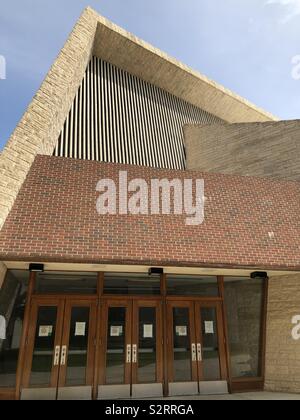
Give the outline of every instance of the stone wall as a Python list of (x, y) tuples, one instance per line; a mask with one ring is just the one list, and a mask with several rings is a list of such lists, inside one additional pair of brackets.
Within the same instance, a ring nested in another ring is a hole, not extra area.
[(300, 180), (300, 120), (291, 121), (254, 123), (224, 124), (205, 126), (190, 125), (185, 127), (185, 141), (187, 152), (187, 169), (200, 171), (248, 176), (269, 177), (291, 180)]
[(265, 388), (267, 391), (290, 392), (300, 393), (300, 340), (295, 341), (292, 336), (292, 330), (294, 327), (292, 320), (293, 316), (300, 315), (300, 274), (298, 275), (271, 278), (269, 285), (268, 313), (267, 332), (266, 371), (266, 379)]
[(97, 14), (88, 7), (84, 12), (74, 28), (70, 36), (44, 81), (25, 113), (0, 156), (0, 229), (1, 229), (18, 193), (37, 154), (52, 155), (57, 140), (76, 93), (84, 75), (88, 63), (91, 57), (97, 25)]

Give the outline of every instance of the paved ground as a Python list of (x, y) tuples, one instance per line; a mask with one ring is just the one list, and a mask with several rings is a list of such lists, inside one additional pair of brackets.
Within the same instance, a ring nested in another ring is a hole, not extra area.
[(267, 401), (271, 400), (275, 401), (282, 400), (288, 401), (289, 400), (300, 400), (300, 394), (282, 394), (276, 393), (260, 392), (254, 393), (247, 393), (230, 395), (214, 396), (205, 397), (201, 396), (185, 397), (181, 397), (167, 398), (164, 400), (209, 400), (213, 401), (217, 400), (232, 401), (257, 401), (255, 400), (263, 401)]

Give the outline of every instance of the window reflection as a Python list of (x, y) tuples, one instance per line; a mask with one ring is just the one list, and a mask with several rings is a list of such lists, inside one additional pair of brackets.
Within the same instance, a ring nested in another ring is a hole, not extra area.
[(6, 329), (6, 336), (5, 340), (0, 339), (0, 387), (5, 388), (15, 388), (17, 367), (24, 315), (29, 275), (27, 271), (16, 271), (8, 271), (3, 285), (0, 291), (0, 315), (5, 319)]

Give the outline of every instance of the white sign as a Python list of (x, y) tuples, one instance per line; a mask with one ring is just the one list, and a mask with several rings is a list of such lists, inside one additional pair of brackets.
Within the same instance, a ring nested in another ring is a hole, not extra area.
[(123, 332), (123, 326), (111, 326), (110, 332), (110, 336), (113, 337), (118, 337), (122, 336)]
[(212, 321), (205, 321), (205, 334), (214, 334), (214, 322)]
[(150, 325), (144, 325), (144, 332), (143, 334), (144, 338), (153, 338), (153, 325), (151, 324), (152, 325), (148, 324)]
[(39, 337), (51, 337), (53, 330), (53, 326), (40, 326), (39, 329)]
[(86, 330), (86, 323), (84, 322), (77, 322), (76, 325), (75, 332), (75, 336), (85, 336)]
[(187, 327), (185, 326), (177, 326), (176, 329), (176, 335), (179, 336), (185, 336), (185, 338), (188, 334), (187, 331)]

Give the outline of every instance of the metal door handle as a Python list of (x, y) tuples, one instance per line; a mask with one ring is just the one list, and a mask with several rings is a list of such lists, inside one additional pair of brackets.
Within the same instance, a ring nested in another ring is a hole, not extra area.
[(132, 353), (133, 353), (132, 357), (132, 361), (133, 363), (137, 363), (137, 345), (133, 345), (132, 349), (133, 347)]
[(131, 345), (129, 345), (131, 344), (127, 345), (126, 358), (126, 363), (131, 363)]
[(197, 345), (197, 353), (198, 361), (201, 362), (202, 362), (203, 358), (202, 360), (202, 346), (199, 342)]
[(54, 366), (58, 366), (59, 365), (60, 357), (60, 346), (56, 346), (55, 349), (54, 362)]
[(192, 361), (195, 362), (197, 361), (196, 344), (193, 343), (192, 346)]
[(65, 366), (66, 365), (67, 351), (67, 346), (62, 346), (61, 357), (61, 366)]

